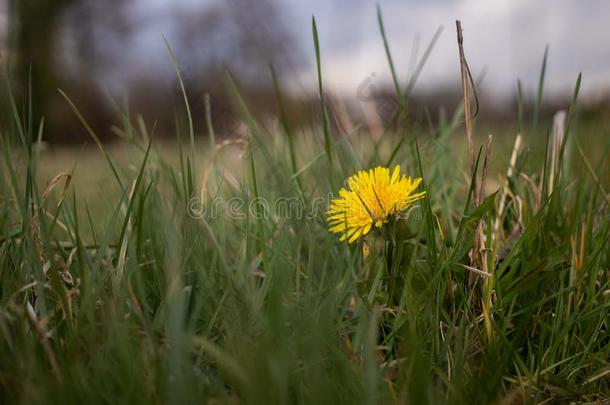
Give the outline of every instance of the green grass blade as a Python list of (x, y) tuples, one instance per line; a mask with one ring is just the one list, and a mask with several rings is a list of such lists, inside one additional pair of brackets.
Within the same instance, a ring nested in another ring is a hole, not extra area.
[(324, 145), (325, 151), (329, 164), (329, 174), (328, 174), (331, 185), (334, 185), (333, 175), (332, 171), (333, 165), (332, 146), (329, 122), (327, 107), (323, 87), (323, 82), (321, 66), (320, 48), (319, 44), (318, 33), (315, 17), (312, 16), (312, 29), (316, 62), (318, 81), (318, 87), (320, 102), (320, 106), (322, 117), (322, 124), (324, 136)]
[(377, 17), (378, 25), (382, 39), (386, 55), (387, 61), (389, 66), (392, 79), (395, 91), (398, 98), (400, 107), (402, 108), (404, 101), (399, 81), (396, 72), (389, 45), (386, 35), (381, 8), (378, 2), (377, 7)]

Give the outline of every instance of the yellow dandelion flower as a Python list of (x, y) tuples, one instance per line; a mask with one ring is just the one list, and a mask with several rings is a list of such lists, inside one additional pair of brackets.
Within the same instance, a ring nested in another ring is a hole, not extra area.
[(413, 179), (400, 174), (400, 167), (396, 164), (390, 176), (390, 168), (381, 167), (359, 172), (347, 179), (348, 189), (342, 187), (339, 191), (339, 197), (331, 200), (330, 206), (327, 212), (330, 233), (342, 233), (340, 240), (347, 240), (350, 244), (360, 237), (368, 234), (373, 227), (380, 228), (392, 218), (403, 212), (416, 201), (424, 197), (425, 192), (414, 192), (423, 179), (419, 178)]

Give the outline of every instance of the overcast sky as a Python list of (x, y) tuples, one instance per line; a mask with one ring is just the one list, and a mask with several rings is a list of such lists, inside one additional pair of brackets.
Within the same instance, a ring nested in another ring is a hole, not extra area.
[[(485, 90), (507, 96), (515, 90), (517, 77), (522, 80), (526, 89), (535, 89), (545, 46), (549, 45), (547, 88), (549, 93), (570, 93), (578, 73), (583, 72), (583, 93), (590, 97), (596, 97), (610, 88), (610, 0), (379, 0), (398, 73), (405, 84), (415, 38), (419, 38), (419, 52), (420, 56), (438, 27), (443, 27), (443, 32), (418, 82), (418, 89), (428, 90), (440, 85), (450, 85), (458, 79), (459, 71), (455, 34), (455, 19), (461, 19), (464, 30), (466, 54), (474, 76), (486, 71), (484, 83)], [(305, 55), (313, 61), (313, 50), (311, 32), (311, 16), (315, 15), (318, 25), (326, 84), (331, 89), (353, 95), (360, 83), (374, 72), (376, 81), (387, 80), (389, 72), (376, 20), (376, 2), (371, 0), (278, 0), (289, 27), (295, 34)], [(199, 7), (202, 3), (220, 0), (141, 0), (143, 9), (160, 11), (174, 7)], [(312, 62), (298, 74), (294, 83), (307, 84), (316, 78)], [(148, 29), (146, 35), (147, 53), (155, 47), (163, 49), (154, 30)], [(165, 25), (157, 24), (157, 29)]]
[[(550, 47), (546, 82), (548, 93), (561, 94), (569, 93), (579, 72), (583, 73), (583, 95), (594, 98), (610, 88), (610, 0), (379, 0), (398, 73), (405, 84), (415, 38), (419, 38), (420, 56), (438, 27), (443, 27), (443, 32), (418, 82), (419, 90), (433, 90), (439, 86), (454, 85), (459, 77), (459, 70), (455, 34), (455, 19), (461, 19), (464, 30), (466, 56), (475, 77), (485, 71), (484, 87), (486, 91), (506, 96), (514, 92), (518, 77), (531, 92), (536, 86), (545, 44)], [(311, 31), (311, 16), (316, 15), (320, 37), (326, 88), (353, 96), (359, 84), (373, 73), (379, 83), (388, 79), (389, 72), (376, 20), (376, 0), (277, 0), (288, 27), (294, 34), (304, 55), (311, 63), (304, 65), (290, 80), (295, 87), (311, 84), (315, 80), (314, 59)], [(163, 45), (162, 33), (172, 40), (172, 24), (176, 24), (174, 8), (199, 8), (218, 0), (140, 0), (136, 10), (141, 28), (128, 45), (131, 50), (122, 53), (114, 72), (108, 72), (106, 85), (112, 87), (126, 78), (125, 72), (156, 66), (160, 71), (171, 72), (172, 68)]]
[[(445, 28), (421, 76), (419, 87), (424, 89), (456, 81), (459, 76), (455, 28), (455, 19), (461, 19), (464, 30), (465, 50), (473, 75), (477, 76), (482, 70), (486, 69), (485, 86), (488, 91), (496, 91), (501, 94), (514, 91), (517, 78), (521, 78), (527, 88), (535, 88), (545, 45), (549, 45), (547, 80), (549, 92), (570, 92), (578, 73), (583, 72), (583, 90), (592, 98), (610, 86), (610, 1), (604, 0), (416, 0), (412, 1), (380, 0), (386, 28), (396, 64), (404, 83), (414, 39), (420, 37), (420, 54), (439, 26)], [(284, 1), (294, 22), (292, 26), (306, 43), (310, 38), (308, 22), (312, 14), (316, 15), (322, 42), (324, 68), (328, 84), (352, 92), (355, 85), (372, 72), (377, 72), (377, 77), (389, 74), (375, 16), (375, 2), (364, 0), (344, 0), (322, 1), (292, 0)]]

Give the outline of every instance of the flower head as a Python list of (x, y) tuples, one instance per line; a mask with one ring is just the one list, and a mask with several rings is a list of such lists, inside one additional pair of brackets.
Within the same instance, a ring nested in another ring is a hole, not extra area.
[(350, 244), (360, 237), (368, 234), (372, 227), (380, 228), (392, 218), (403, 212), (414, 202), (424, 197), (425, 192), (414, 192), (423, 179), (419, 178), (413, 179), (400, 174), (400, 168), (397, 164), (390, 175), (390, 168), (381, 167), (359, 172), (347, 179), (348, 188), (340, 188), (339, 197), (331, 200), (330, 206), (327, 212), (330, 233), (342, 233), (340, 240), (348, 240)]

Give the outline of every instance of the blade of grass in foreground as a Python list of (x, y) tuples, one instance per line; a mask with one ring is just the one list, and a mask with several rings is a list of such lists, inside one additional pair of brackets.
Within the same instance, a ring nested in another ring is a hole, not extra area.
[(544, 85), (546, 70), (548, 54), (549, 46), (548, 48), (548, 44), (545, 48), (539, 78), (537, 94), (533, 109), (533, 127), (535, 131), (538, 126), (539, 112), (542, 104)]
[(387, 39), (385, 30), (381, 8), (379, 4), (377, 4), (377, 16), (378, 24), (384, 47), (390, 71), (396, 94), (399, 100), (399, 105), (401, 109), (404, 107), (404, 101), (401, 90), (399, 81), (396, 72), (393, 60)]
[(134, 208), (134, 203), (139, 192), (141, 183), (148, 159), (152, 143), (152, 137), (148, 143), (144, 158), (129, 196), (128, 195), (127, 207), (124, 220), (119, 238), (118, 246), (120, 250), (119, 263), (117, 266), (117, 281), (120, 282), (122, 276), (126, 250), (126, 245), (123, 244), (127, 242), (125, 238), (132, 216), (132, 212)]
[(430, 56), (443, 31), (443, 27), (439, 26), (433, 35), (433, 36), (425, 50), (415, 69), (412, 76), (410, 77), (404, 92), (404, 97), (408, 99), (412, 92), (418, 79)]
[(182, 77), (176, 55), (164, 35), (163, 37), (167, 51), (171, 59), (175, 69), (177, 79), (179, 83), (185, 106), (186, 110), (189, 128), (189, 135), (191, 146), (191, 151), (193, 167), (196, 168), (196, 156), (195, 139), (193, 121), (190, 106)]
[[(274, 91), (276, 96), (278, 110), (282, 127), (286, 138), (287, 138), (289, 150), (291, 167), (293, 176), (298, 172), (293, 135), (289, 124), (284, 105), (284, 102), (277, 76), (274, 66), (271, 63), (270, 67), (270, 71), (272, 79)], [(303, 189), (301, 180), (299, 176), (295, 177), (297, 186), (301, 194), (303, 194)]]
[(110, 167), (121, 189), (125, 192), (125, 188), (120, 178), (119, 174), (113, 161), (110, 156), (105, 149), (102, 143), (97, 135), (82, 115), (80, 111), (69, 97), (60, 88), (59, 93), (64, 97), (75, 114), (88, 133), (94, 141), (104, 156)]
[(323, 88), (323, 83), (321, 67), (320, 48), (317, 27), (315, 17), (312, 16), (312, 29), (314, 44), (318, 81), (318, 86), (320, 102), (320, 106), (322, 117), (322, 122), (324, 137), (324, 144), (329, 166), (329, 178), (332, 188), (335, 189), (334, 183), (333, 168), (332, 145), (329, 124), (328, 113)]
[(419, 173), (419, 175), (422, 179), (421, 186), (426, 193), (423, 203), (426, 215), (426, 222), (427, 244), (429, 259), (431, 263), (436, 263), (438, 258), (437, 253), (434, 218), (431, 206), (429, 189), (427, 189), (426, 182), (421, 159), (417, 138), (415, 138), (415, 148)]
[(524, 135), (524, 114), (523, 99), (523, 95), (522, 84), (520, 80), (517, 80), (517, 102), (518, 124), (518, 128), (519, 134)]
[(560, 172), (563, 165), (564, 154), (568, 138), (573, 125), (573, 121), (575, 118), (578, 96), (579, 94), (582, 76), (582, 73), (579, 73), (575, 84), (573, 93), (568, 111), (567, 121), (565, 127), (564, 137), (561, 145), (559, 158), (557, 179), (559, 179)]
[(269, 267), (268, 259), (263, 221), (265, 216), (263, 211), (264, 209), (261, 204), (256, 175), (256, 171), (253, 151), (250, 147), (249, 158), (251, 176), (252, 188), (254, 193), (255, 209), (257, 231), (258, 235), (257, 236), (259, 243), (259, 248), (262, 259), (263, 269), (265, 273), (268, 273), (268, 265)]

